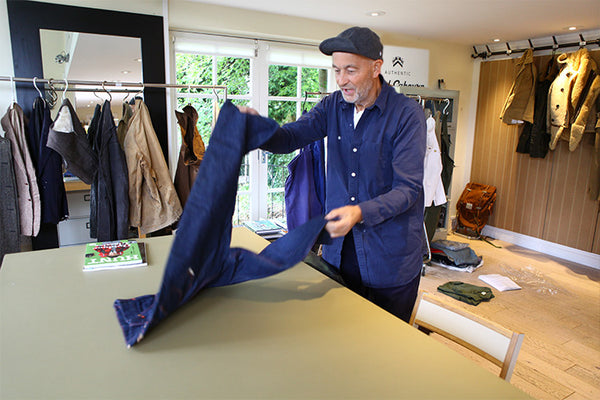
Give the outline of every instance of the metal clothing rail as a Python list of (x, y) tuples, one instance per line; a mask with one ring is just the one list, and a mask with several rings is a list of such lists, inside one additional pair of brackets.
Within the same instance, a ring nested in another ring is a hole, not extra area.
[[(25, 78), (6, 76), (0, 76), (0, 81), (20, 82), (48, 84), (49, 85), (59, 84), (67, 87), (67, 91), (69, 91), (68, 86), (73, 85), (101, 86), (106, 91), (117, 91), (115, 90), (107, 90), (106, 87), (123, 88), (134, 87), (139, 89), (150, 88), (165, 88), (188, 89), (217, 89), (224, 90), (225, 94), (225, 99), (227, 99), (227, 86), (223, 85), (190, 85), (172, 84), (156, 83), (134, 82), (106, 81), (69, 80), (59, 79), (49, 79)], [(92, 89), (71, 89), (74, 91), (95, 91)]]
[(585, 40), (580, 33), (580, 42), (563, 43), (559, 44), (557, 41), (555, 36), (552, 36), (553, 41), (553, 45), (533, 46), (531, 39), (528, 39), (530, 47), (521, 49), (512, 49), (507, 41), (505, 44), (508, 49), (501, 51), (496, 51), (492, 52), (489, 47), (489, 45), (485, 45), (486, 51), (482, 52), (478, 52), (476, 46), (473, 46), (474, 53), (470, 56), (473, 58), (481, 58), (485, 60), (489, 57), (500, 55), (510, 55), (514, 53), (522, 53), (531, 48), (533, 51), (554, 50), (565, 48), (583, 47), (587, 46), (596, 45), (600, 46), (600, 39)]

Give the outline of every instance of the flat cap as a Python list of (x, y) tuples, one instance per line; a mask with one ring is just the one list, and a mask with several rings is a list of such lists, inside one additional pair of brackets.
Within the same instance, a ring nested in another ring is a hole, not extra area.
[(370, 29), (365, 27), (359, 27), (355, 26), (344, 31), (337, 36), (332, 38), (326, 39), (320, 43), (319, 48), (322, 53), (329, 55), (335, 52), (343, 52), (361, 55), (374, 60), (382, 59), (383, 51), (383, 47), (378, 35)]

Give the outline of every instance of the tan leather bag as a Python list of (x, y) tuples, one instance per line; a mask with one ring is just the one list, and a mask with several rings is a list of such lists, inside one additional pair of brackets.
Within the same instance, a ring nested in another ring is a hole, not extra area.
[(455, 232), (466, 236), (478, 238), (481, 236), (481, 231), (486, 224), (492, 212), (496, 197), (496, 187), (494, 186), (470, 182), (466, 186), (457, 203), (457, 225)]

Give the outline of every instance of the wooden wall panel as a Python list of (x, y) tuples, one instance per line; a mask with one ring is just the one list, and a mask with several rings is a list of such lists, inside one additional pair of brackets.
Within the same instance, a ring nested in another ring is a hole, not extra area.
[(600, 254), (600, 206), (596, 215), (596, 222), (595, 227), (596, 225), (594, 239), (592, 250), (593, 253)]
[[(498, 188), (498, 195), (494, 211), (488, 223), (492, 226), (561, 244), (581, 250), (599, 253), (600, 243), (598, 203), (587, 197), (586, 190), (590, 172), (593, 143), (593, 134), (587, 134), (575, 152), (569, 152), (567, 142), (560, 142), (555, 151), (550, 151), (544, 159), (532, 158), (525, 154), (515, 153), (521, 126), (504, 124), (499, 118), (501, 111), (514, 79), (516, 59), (484, 62), (481, 65), (478, 104), (471, 181), (494, 185)], [(546, 66), (550, 56), (534, 57), (538, 70)], [(592, 54), (600, 66), (600, 50)]]

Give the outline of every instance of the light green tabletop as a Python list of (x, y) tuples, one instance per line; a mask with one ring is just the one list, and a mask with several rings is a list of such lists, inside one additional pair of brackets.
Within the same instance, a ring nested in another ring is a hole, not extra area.
[[(503, 380), (356, 295), (303, 263), (275, 276), (221, 288), (208, 289), (149, 332), (143, 341), (128, 350), (111, 303), (116, 299), (157, 293), (172, 237), (146, 238), (149, 266), (122, 270), (82, 272), (84, 246), (6, 255), (0, 272), (0, 399), (278, 399), (524, 399), (529, 397)], [(258, 251), (268, 243), (244, 228), (234, 228), (232, 244)]]

